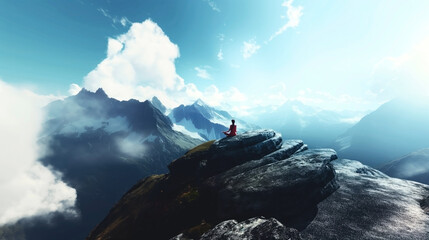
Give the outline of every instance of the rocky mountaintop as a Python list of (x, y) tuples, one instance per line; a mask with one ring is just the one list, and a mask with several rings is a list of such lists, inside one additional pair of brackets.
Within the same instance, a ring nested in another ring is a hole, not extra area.
[(91, 233), (87, 239), (229, 239), (370, 239), (370, 236), (376, 236), (380, 239), (427, 239), (427, 225), (429, 218), (425, 211), (429, 204), (429, 189), (426, 185), (392, 178), (374, 169), (352, 160), (337, 160), (337, 153), (331, 149), (310, 149), (300, 140), (283, 140), (279, 133), (269, 130), (260, 130), (240, 134), (234, 137), (207, 142), (192, 149), (169, 165), (170, 173), (152, 176), (142, 180), (132, 187), (112, 209), (107, 216)]
[(162, 112), (164, 114), (166, 113), (167, 109), (162, 103), (155, 95), (151, 100), (152, 105)]
[(215, 225), (225, 220), (234, 219), (242, 221), (255, 216), (274, 217), (291, 226), (302, 228), (310, 222), (317, 210), (317, 204), (336, 190), (338, 186), (335, 181), (335, 173), (330, 162), (336, 158), (336, 152), (329, 149), (307, 150), (303, 142), (298, 140), (289, 140), (284, 142), (278, 133), (268, 130), (261, 130), (241, 134), (234, 137), (203, 143), (169, 164), (170, 174), (151, 176), (136, 184), (116, 205), (102, 222), (93, 230), (88, 239), (136, 239), (140, 237), (151, 239), (167, 239), (176, 235), (183, 231), (185, 235), (198, 236), (205, 227)]

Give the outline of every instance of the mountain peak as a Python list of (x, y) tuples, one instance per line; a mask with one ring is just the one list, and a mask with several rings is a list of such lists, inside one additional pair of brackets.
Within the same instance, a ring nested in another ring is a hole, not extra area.
[(102, 88), (98, 88), (96, 92), (94, 93), (98, 96), (108, 97), (104, 90)]
[(162, 112), (162, 113), (166, 114), (165, 113), (167, 109), (159, 99), (155, 96), (151, 99), (151, 101), (152, 105)]
[(75, 96), (81, 97), (79, 98), (86, 97), (91, 97), (104, 98), (108, 98), (108, 96), (104, 91), (102, 88), (97, 89), (97, 91), (96, 92), (92, 92), (84, 88), (82, 88), (82, 90)]
[(195, 105), (204, 106), (208, 106), (204, 101), (199, 98), (200, 99), (198, 99), (192, 104)]

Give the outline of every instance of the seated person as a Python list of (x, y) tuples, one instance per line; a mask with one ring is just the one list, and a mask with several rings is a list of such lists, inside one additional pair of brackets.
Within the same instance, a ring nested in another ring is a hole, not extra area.
[(236, 136), (237, 132), (237, 126), (235, 124), (235, 120), (230, 120), (232, 121), (232, 125), (230, 125), (230, 127), (228, 131), (223, 131), (224, 134), (228, 137)]

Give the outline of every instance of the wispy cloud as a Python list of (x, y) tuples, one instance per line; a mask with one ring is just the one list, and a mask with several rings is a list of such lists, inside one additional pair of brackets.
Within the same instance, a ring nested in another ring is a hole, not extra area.
[(223, 34), (219, 34), (218, 37), (219, 41), (222, 41), (220, 42), (224, 41), (225, 37), (225, 35)]
[(221, 10), (217, 7), (216, 3), (212, 0), (205, 0), (209, 5), (212, 9), (214, 11), (221, 12)]
[(287, 17), (287, 23), (285, 24), (276, 31), (269, 39), (269, 41), (273, 40), (273, 39), (281, 34), (286, 30), (289, 28), (293, 28), (298, 26), (300, 21), (300, 19), (303, 14), (303, 8), (302, 6), (298, 6), (296, 7), (291, 4), (293, 4), (293, 0), (288, 0), (283, 2), (282, 6), (287, 8), (286, 17), (282, 15), (282, 19)]
[(197, 71), (197, 76), (204, 79), (211, 79), (211, 75), (208, 72), (206, 68), (208, 67), (201, 68), (197, 67), (193, 68)]
[(251, 39), (251, 40), (243, 42), (242, 52), (244, 60), (249, 58), (254, 54), (256, 53), (259, 48), (260, 50), (260, 45), (257, 45), (256, 41), (253, 39)]
[(124, 27), (128, 26), (126, 25), (131, 25), (131, 21), (129, 21), (127, 17), (121, 17), (121, 18), (113, 16), (107, 10), (100, 8), (97, 10), (104, 16), (110, 19), (111, 19), (114, 24), (119, 24), (123, 26)]
[(217, 55), (218, 60), (221, 60), (219, 61), (223, 60), (223, 51), (224, 50), (220, 49)]

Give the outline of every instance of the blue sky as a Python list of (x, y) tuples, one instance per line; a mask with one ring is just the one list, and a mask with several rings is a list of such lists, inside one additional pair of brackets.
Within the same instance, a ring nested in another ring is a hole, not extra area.
[[(0, 79), (13, 85), (28, 88), (39, 94), (69, 95), (70, 85), (89, 88), (104, 87), (109, 95), (125, 99), (133, 97), (141, 100), (157, 95), (170, 106), (180, 103), (188, 103), (200, 98), (215, 106), (233, 106), (231, 110), (246, 115), (255, 107), (276, 106), (288, 100), (297, 99), (314, 106), (337, 110), (353, 109), (360, 110), (373, 109), (383, 102), (397, 96), (421, 91), (425, 95), (429, 86), (425, 65), (428, 61), (429, 35), (429, 1), (312, 1), (298, 0), (290, 1), (198, 0), (170, 1), (161, 0), (145, 1), (85, 0), (31, 1), (14, 1), (0, 1)], [(120, 39), (121, 48), (115, 52), (115, 60), (104, 62), (104, 67), (96, 68), (101, 62), (108, 60), (108, 39)], [(131, 38), (151, 38), (144, 34), (145, 29), (153, 29), (145, 34), (156, 35), (153, 42), (168, 36), (168, 40), (154, 48), (149, 47), (151, 43), (144, 40), (131, 44)], [(145, 56), (151, 56), (160, 60), (154, 65), (139, 65), (148, 60)], [(137, 30), (130, 34), (134, 22)], [(140, 55), (137, 60), (133, 56), (134, 51)], [(120, 52), (126, 48), (129, 54)], [(286, 30), (278, 32), (285, 25)], [(111, 78), (108, 82), (101, 78)]]

